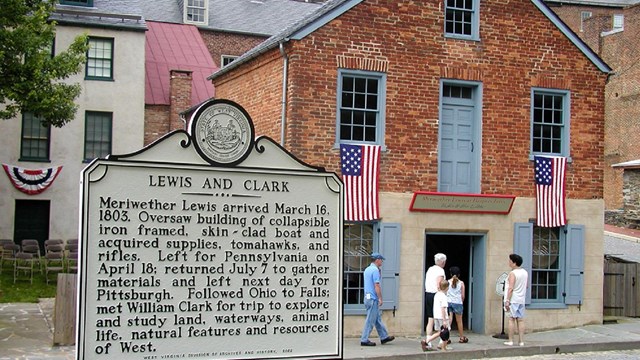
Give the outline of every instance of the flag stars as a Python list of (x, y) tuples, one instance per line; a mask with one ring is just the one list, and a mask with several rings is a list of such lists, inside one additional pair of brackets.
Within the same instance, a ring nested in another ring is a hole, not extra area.
[(351, 146), (344, 146), (342, 149), (342, 170), (344, 174), (349, 175), (359, 175), (361, 171), (362, 156), (362, 152), (359, 147)]
[(536, 161), (535, 174), (535, 180), (537, 184), (546, 185), (550, 185), (553, 177), (551, 162), (553, 160), (546, 158), (536, 158), (535, 163)]

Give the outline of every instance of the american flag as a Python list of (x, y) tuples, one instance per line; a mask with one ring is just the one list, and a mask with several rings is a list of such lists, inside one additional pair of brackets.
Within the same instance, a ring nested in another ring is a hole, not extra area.
[(380, 146), (374, 145), (355, 145), (341, 144), (341, 166), (342, 176), (345, 186), (345, 221), (367, 221), (379, 219), (378, 186), (379, 160), (380, 150)]
[(542, 227), (558, 227), (566, 224), (565, 185), (565, 180), (566, 158), (562, 157), (551, 157), (535, 156), (535, 172), (536, 194), (536, 225)]

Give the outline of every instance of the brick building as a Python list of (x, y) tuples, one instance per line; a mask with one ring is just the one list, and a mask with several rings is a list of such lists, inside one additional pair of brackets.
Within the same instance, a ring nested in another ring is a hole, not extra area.
[(617, 210), (623, 208), (623, 170), (612, 165), (640, 158), (640, 149), (637, 145), (640, 140), (640, 104), (638, 100), (640, 93), (640, 34), (640, 0), (580, 0), (568, 1), (546, 0), (551, 9), (614, 70), (606, 84), (605, 97), (605, 145), (604, 188), (605, 210)]
[[(524, 256), (532, 281), (526, 324), (531, 331), (602, 322), (602, 267), (604, 132), (604, 89), (610, 68), (541, 1), (504, 2), (500, 0), (468, 1), (469, 8), (457, 8), (442, 2), (331, 0), (317, 11), (263, 43), (212, 75), (217, 97), (239, 102), (251, 114), (258, 135), (269, 135), (303, 161), (339, 172), (341, 143), (380, 145), (382, 150), (380, 166), (380, 220), (345, 224), (344, 335), (359, 335), (363, 320), (361, 269), (369, 263), (367, 252), (383, 251), (387, 259), (382, 269), (393, 274), (383, 281), (385, 303), (384, 320), (394, 334), (416, 335), (424, 327), (423, 310), (424, 271), (433, 263), (433, 254), (444, 251), (448, 256), (447, 266), (459, 266), (469, 287), (465, 304), (465, 326), (478, 333), (500, 332), (502, 318), (501, 298), (495, 293), (496, 280), (507, 268), (507, 255), (515, 251)], [(534, 227), (535, 199), (533, 156), (539, 154), (566, 156), (569, 160), (566, 185), (568, 226), (552, 228)], [(411, 211), (413, 196), (422, 191), (438, 193), (466, 193), (477, 199), (511, 195), (516, 199), (506, 213)], [(542, 118), (553, 113), (557, 129), (542, 134), (532, 132)]]

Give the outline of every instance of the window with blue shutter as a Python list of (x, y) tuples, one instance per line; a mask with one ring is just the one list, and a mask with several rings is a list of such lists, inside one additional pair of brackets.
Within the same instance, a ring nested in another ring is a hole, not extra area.
[(343, 303), (345, 315), (361, 315), (366, 313), (363, 302), (364, 294), (363, 270), (371, 264), (370, 253), (379, 252), (386, 256), (381, 271), (381, 283), (383, 295), (383, 310), (391, 310), (398, 307), (399, 281), (398, 277), (400, 260), (400, 243), (401, 225), (396, 223), (345, 223), (343, 234), (344, 262)]
[(529, 280), (527, 298), (527, 304), (534, 308), (556, 308), (571, 304), (581, 304), (583, 293), (584, 252), (584, 225), (570, 225), (560, 228), (547, 228), (537, 227), (530, 223), (516, 223), (514, 231), (514, 253), (519, 254), (523, 259), (523, 267), (529, 274)]

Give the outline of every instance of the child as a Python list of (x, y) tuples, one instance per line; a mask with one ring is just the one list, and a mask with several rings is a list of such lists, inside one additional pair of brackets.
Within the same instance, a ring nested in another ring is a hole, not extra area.
[[(446, 337), (450, 329), (450, 324), (447, 310), (448, 308), (447, 296), (446, 294), (449, 287), (449, 282), (444, 279), (440, 282), (438, 291), (435, 295), (433, 308), (434, 318), (434, 328), (436, 332), (426, 339), (421, 340), (421, 344), (423, 351), (428, 351), (433, 350), (430, 345), (431, 341), (439, 337), (441, 338), (439, 344), (440, 350), (447, 351), (447, 341), (441, 337)], [(445, 328), (447, 331), (443, 331)]]
[(457, 267), (451, 267), (450, 270), (451, 278), (449, 281), (449, 287), (447, 295), (449, 305), (448, 310), (451, 321), (455, 317), (456, 322), (459, 335), (459, 343), (467, 343), (469, 339), (464, 336), (463, 323), (463, 305), (465, 297), (465, 285), (463, 281), (459, 279), (460, 273), (460, 269)]

